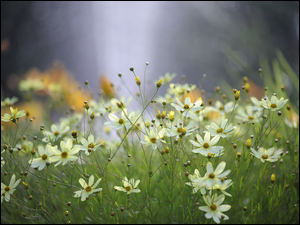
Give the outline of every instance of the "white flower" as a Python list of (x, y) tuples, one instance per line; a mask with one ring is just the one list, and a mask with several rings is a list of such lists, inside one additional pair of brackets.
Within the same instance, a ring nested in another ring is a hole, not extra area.
[(51, 163), (50, 162), (52, 161), (52, 157), (50, 157), (54, 155), (54, 153), (53, 149), (55, 149), (56, 148), (49, 145), (46, 145), (46, 146), (45, 150), (42, 146), (38, 146), (38, 152), (40, 157), (39, 158), (35, 158), (29, 161), (28, 163), (32, 165), (30, 166), (34, 168), (38, 167), (39, 170), (41, 170), (45, 167), (47, 162)]
[(1, 121), (8, 122), (16, 122), (16, 120), (26, 115), (24, 111), (25, 110), (18, 111), (17, 107), (16, 109), (14, 109), (11, 107), (10, 106), (11, 115), (10, 115), (7, 113), (5, 113), (3, 117), (1, 115)]
[(171, 137), (176, 136), (176, 138), (183, 137), (183, 136), (187, 136), (191, 135), (194, 130), (198, 128), (195, 127), (194, 129), (195, 122), (194, 121), (190, 121), (188, 125), (185, 128), (184, 126), (184, 122), (180, 119), (178, 119), (177, 122), (177, 126), (176, 126), (172, 124), (171, 123), (171, 127), (166, 129), (166, 133), (165, 131), (166, 136)]
[(195, 169), (194, 171), (194, 175), (189, 174), (189, 176), (188, 177), (191, 182), (187, 182), (186, 185), (193, 187), (193, 192), (192, 192), (193, 194), (198, 193), (196, 192), (200, 189), (201, 194), (205, 194), (206, 192), (205, 185), (202, 184), (202, 182), (194, 182), (196, 181), (194, 180), (199, 181), (199, 178), (201, 178), (201, 176), (198, 170), (199, 169)]
[(177, 97), (176, 100), (177, 104), (173, 103), (171, 103), (171, 106), (175, 107), (177, 111), (182, 112), (183, 110), (183, 113), (182, 113), (184, 117), (189, 117), (192, 119), (197, 120), (197, 116), (195, 112), (203, 108), (201, 105), (202, 104), (202, 100), (199, 100), (194, 103), (191, 103), (191, 99), (188, 97), (186, 97), (184, 105)]
[(164, 135), (165, 130), (163, 129), (157, 133), (157, 132), (151, 129), (148, 135), (144, 135), (144, 137), (145, 141), (139, 141), (143, 144), (148, 147), (149, 146), (151, 146), (154, 151), (157, 147), (158, 143), (162, 142), (166, 143), (162, 139)]
[(61, 124), (58, 126), (54, 124), (52, 124), (51, 127), (51, 132), (49, 131), (45, 131), (46, 135), (50, 137), (51, 139), (56, 138), (56, 139), (59, 138), (68, 131), (69, 131), (70, 127), (63, 124)]
[(271, 109), (271, 111), (275, 111), (281, 108), (287, 103), (288, 99), (283, 100), (285, 99), (283, 97), (278, 100), (276, 96), (273, 95), (271, 98), (271, 101), (268, 100), (268, 98), (260, 100), (262, 101), (260, 102), (263, 107), (267, 109)]
[(192, 152), (196, 153), (200, 153), (203, 155), (211, 155), (216, 154), (223, 149), (223, 146), (213, 146), (219, 141), (220, 137), (219, 135), (218, 135), (214, 137), (210, 140), (210, 132), (207, 131), (204, 137), (204, 139), (198, 134), (196, 134), (196, 137), (198, 142), (191, 140), (189, 141), (195, 146), (200, 148), (193, 149)]
[(255, 151), (252, 147), (251, 150), (251, 154), (258, 158), (259, 159), (264, 163), (265, 161), (274, 162), (278, 160), (283, 152), (281, 149), (277, 149), (279, 150), (275, 151), (274, 147), (271, 148), (267, 150), (265, 148), (261, 147), (257, 150), (259, 151)]
[(99, 188), (95, 189), (100, 182), (101, 180), (101, 178), (98, 179), (94, 185), (94, 175), (91, 175), (89, 178), (88, 185), (86, 182), (82, 177), (81, 179), (80, 177), (79, 182), (83, 189), (78, 191), (73, 192), (75, 193), (74, 197), (77, 198), (77, 197), (81, 197), (81, 201), (85, 201), (88, 196), (95, 192), (98, 192), (102, 190), (102, 188)]
[(80, 150), (80, 147), (76, 146), (73, 148), (72, 149), (73, 144), (71, 139), (70, 138), (67, 142), (61, 141), (60, 143), (61, 151), (58, 150), (54, 148), (51, 150), (54, 152), (55, 156), (52, 157), (51, 160), (53, 162), (59, 161), (54, 165), (57, 166), (61, 164), (64, 165), (69, 161), (74, 161), (78, 159), (78, 157), (74, 155)]
[[(168, 83), (176, 77), (176, 73), (169, 74), (171, 73), (167, 72), (164, 76), (160, 76), (158, 80), (162, 79), (162, 84), (164, 84)], [(156, 80), (155, 85), (157, 82)]]
[(228, 179), (230, 180), (221, 180), (222, 184), (217, 183), (212, 187), (207, 187), (208, 189), (221, 191), (221, 192), (227, 196), (232, 197), (232, 195), (225, 191), (228, 188), (233, 184), (232, 180)]
[(86, 156), (87, 155), (91, 155), (90, 154), (92, 150), (94, 151), (102, 144), (98, 144), (97, 145), (98, 141), (97, 139), (95, 142), (94, 137), (91, 133), (91, 136), (90, 134), (87, 140), (85, 138), (81, 138), (80, 141), (83, 144), (81, 145), (75, 145), (81, 148), (79, 149), (85, 151)]
[[(2, 156), (1, 157), (1, 168), (5, 163), (5, 161), (4, 161)], [(6, 151), (4, 149), (1, 153), (1, 156), (2, 154), (3, 153)]]
[(15, 190), (15, 189), (21, 180), (22, 179), (18, 179), (16, 182), (16, 177), (14, 173), (10, 181), (9, 186), (7, 186), (3, 183), (1, 181), (1, 205), (3, 201), (4, 198), (6, 202), (9, 202), (10, 200), (10, 195), (12, 195)]
[[(124, 112), (122, 110), (121, 117), (122, 118), (119, 118), (113, 114), (110, 114), (108, 115), (109, 119), (113, 122), (105, 122), (104, 125), (106, 125), (116, 129), (117, 130), (121, 129), (122, 128), (126, 127), (126, 129), (129, 129), (135, 121), (132, 120), (134, 120), (135, 112), (131, 112), (128, 116), (126, 108), (125, 110), (124, 108)], [(125, 112), (127, 116), (127, 117), (126, 117), (124, 113)], [(127, 118), (128, 117), (128, 119)]]
[(207, 206), (200, 206), (199, 209), (205, 212), (206, 212), (205, 217), (208, 219), (213, 218), (213, 219), (216, 223), (220, 223), (220, 220), (223, 216), (223, 220), (227, 220), (230, 218), (226, 215), (222, 213), (227, 211), (232, 207), (229, 205), (221, 205), (223, 202), (225, 198), (225, 196), (226, 195), (222, 194), (219, 196), (218, 197), (216, 193), (212, 198), (208, 195), (209, 196), (203, 196), (203, 198)]
[[(203, 131), (206, 132), (211, 132), (209, 133), (213, 136), (220, 135), (220, 137), (224, 138), (228, 135), (232, 133), (233, 133), (236, 128), (235, 126), (231, 126), (231, 124), (227, 125), (228, 119), (226, 119), (222, 122), (221, 126), (219, 126), (215, 123), (213, 122), (209, 125), (205, 126), (205, 128), (209, 131)], [(226, 125), (226, 129), (225, 127)]]
[(5, 98), (4, 101), (1, 101), (1, 107), (5, 106), (12, 105), (18, 101), (18, 98), (16, 97), (12, 97), (11, 99), (9, 98)]
[(184, 93), (189, 92), (196, 88), (196, 85), (183, 84), (184, 85), (177, 83), (178, 84), (171, 83), (170, 82), (169, 87), (167, 91), (170, 94), (172, 94), (176, 96), (182, 96)]
[(226, 114), (230, 113), (233, 109), (235, 107), (236, 109), (237, 105), (237, 104), (234, 106), (234, 102), (232, 101), (229, 102), (224, 105), (223, 104), (221, 101), (217, 100), (215, 104), (215, 106), (207, 106), (207, 111), (213, 111), (220, 112), (221, 115), (225, 115), (223, 114), (228, 113)]
[(259, 111), (254, 111), (248, 108), (246, 108), (246, 113), (244, 109), (240, 108), (239, 108), (237, 112), (239, 114), (235, 116), (237, 117), (236, 118), (240, 120), (251, 122), (259, 122), (261, 114), (261, 112)]
[(124, 188), (119, 186), (114, 186), (114, 190), (115, 189), (119, 191), (127, 192), (127, 194), (134, 193), (139, 193), (140, 191), (141, 190), (137, 189), (136, 188), (140, 182), (140, 180), (139, 179), (135, 181), (134, 180), (133, 178), (128, 181), (127, 177), (125, 177), (122, 181)]
[(231, 171), (232, 170), (228, 170), (224, 172), (222, 171), (225, 169), (226, 163), (224, 161), (220, 163), (215, 170), (214, 170), (211, 162), (208, 162), (206, 166), (207, 171), (205, 175), (197, 180), (194, 180), (194, 182), (201, 182), (206, 185), (206, 187), (210, 189), (212, 187), (216, 184), (222, 184), (224, 180), (224, 177), (228, 175)]

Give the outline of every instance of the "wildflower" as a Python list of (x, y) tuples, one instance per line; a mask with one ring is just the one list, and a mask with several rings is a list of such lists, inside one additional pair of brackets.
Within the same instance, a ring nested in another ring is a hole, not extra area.
[[(104, 125), (106, 125), (110, 127), (115, 128), (117, 130), (118, 130), (124, 127), (127, 129), (129, 129), (132, 125), (133, 120), (135, 115), (135, 112), (133, 112), (128, 115), (127, 113), (127, 109), (125, 109), (124, 108), (124, 112), (122, 110), (121, 117), (122, 118), (119, 118), (113, 114), (110, 114), (108, 115), (109, 119), (113, 122), (105, 122)], [(127, 117), (126, 117), (124, 113), (125, 112), (127, 116)], [(127, 118), (128, 117), (128, 119)]]
[(145, 141), (141, 141), (141, 143), (148, 147), (149, 146), (151, 146), (153, 150), (157, 148), (158, 147), (157, 144), (161, 142), (165, 142), (164, 143), (166, 142), (162, 140), (165, 130), (166, 129), (163, 129), (157, 133), (156, 131), (152, 130), (151, 129), (148, 135), (144, 135), (144, 137)]
[(54, 151), (55, 156), (52, 157), (51, 161), (54, 162), (59, 161), (54, 165), (57, 166), (61, 164), (64, 165), (69, 161), (73, 161), (78, 159), (78, 157), (74, 155), (80, 150), (80, 147), (76, 146), (73, 149), (72, 146), (73, 146), (72, 139), (67, 139), (69, 140), (65, 142), (63, 141), (60, 142), (61, 151), (57, 150), (56, 148), (52, 148), (53, 153)]
[(217, 136), (218, 135), (223, 138), (224, 138), (228, 135), (232, 133), (233, 133), (236, 128), (235, 126), (231, 126), (231, 124), (227, 125), (228, 119), (226, 119), (222, 122), (221, 126), (218, 126), (217, 124), (213, 122), (209, 125), (205, 126), (205, 128), (209, 131), (203, 131), (206, 132), (211, 132), (209, 133), (213, 136)]
[(136, 84), (139, 86), (141, 85), (141, 82), (139, 77), (137, 77), (139, 76), (135, 77)]
[(122, 181), (124, 188), (123, 187), (115, 186), (114, 185), (114, 189), (118, 190), (119, 191), (127, 192), (127, 194), (134, 193), (139, 193), (140, 191), (140, 189), (136, 189), (136, 188), (140, 182), (140, 180), (139, 179), (134, 182), (134, 179), (132, 178), (128, 181), (127, 177), (125, 177)]
[(159, 79), (162, 80), (162, 84), (164, 84), (168, 83), (173, 79), (176, 77), (176, 73), (169, 74), (171, 73), (167, 72), (164, 76), (160, 76)]
[(85, 138), (81, 138), (80, 141), (82, 145), (77, 145), (81, 148), (79, 149), (85, 151), (86, 156), (87, 155), (91, 155), (90, 154), (92, 150), (95, 151), (101, 144), (102, 143), (98, 144), (97, 145), (98, 140), (96, 140), (95, 142), (94, 137), (91, 133), (91, 136), (90, 134), (87, 140)]
[(8, 122), (16, 122), (16, 120), (26, 115), (24, 111), (25, 110), (18, 111), (17, 107), (16, 109), (14, 109), (11, 107), (10, 106), (11, 115), (10, 115), (7, 113), (4, 114), (4, 117), (1, 116), (1, 121)]
[(28, 79), (22, 80), (19, 82), (19, 90), (22, 91), (31, 91), (29, 90), (38, 91), (43, 90), (44, 86), (44, 84), (41, 80), (29, 78)]
[(194, 121), (190, 121), (188, 125), (185, 128), (183, 121), (180, 119), (178, 119), (177, 122), (177, 126), (175, 126), (172, 124), (171, 123), (171, 127), (166, 129), (166, 136), (171, 137), (176, 136), (176, 138), (183, 137), (183, 136), (187, 136), (191, 135), (194, 130), (198, 128), (194, 127), (196, 128), (191, 128), (193, 127), (195, 123)]
[(98, 192), (102, 190), (102, 188), (99, 188), (95, 189), (100, 182), (101, 180), (101, 178), (98, 179), (94, 185), (94, 175), (91, 175), (89, 178), (88, 185), (86, 182), (82, 177), (81, 179), (80, 177), (79, 182), (83, 189), (78, 191), (73, 192), (75, 193), (74, 197), (77, 198), (77, 197), (81, 197), (81, 201), (85, 201), (88, 196), (95, 192)]
[(226, 112), (227, 114), (230, 113), (234, 108), (235, 107), (237, 107), (237, 104), (234, 106), (234, 103), (231, 101), (223, 105), (224, 104), (220, 101), (216, 101), (215, 106), (207, 106), (206, 108), (207, 112), (213, 111), (218, 112), (222, 115), (224, 115)]
[(205, 185), (204, 185), (200, 182), (201, 183), (197, 182), (193, 182), (198, 179), (202, 177), (201, 176), (198, 170), (199, 169), (195, 169), (194, 171), (194, 175), (189, 174), (188, 177), (191, 182), (189, 182), (185, 183), (189, 186), (193, 187), (193, 192), (192, 192), (193, 194), (198, 193), (196, 192), (200, 189), (201, 194), (205, 194), (206, 192)]
[(259, 151), (255, 151), (252, 147), (251, 150), (251, 154), (258, 158), (259, 159), (264, 163), (265, 161), (274, 162), (278, 160), (280, 156), (283, 152), (281, 149), (278, 149), (276, 152), (274, 147), (270, 148), (267, 151), (265, 148), (261, 147), (257, 150)]
[(54, 124), (52, 124), (51, 127), (51, 131), (45, 131), (45, 134), (52, 139), (54, 138), (58, 139), (59, 138), (67, 132), (69, 131), (70, 127), (63, 124), (61, 124), (58, 126)]
[(108, 97), (109, 98), (114, 97), (116, 94), (114, 88), (110, 79), (106, 76), (101, 76), (100, 79), (99, 85), (100, 87), (103, 91), (104, 96)]
[(220, 163), (215, 170), (214, 170), (211, 162), (208, 162), (206, 166), (207, 171), (205, 175), (203, 177), (193, 181), (196, 182), (200, 182), (210, 189), (216, 184), (218, 184), (222, 185), (222, 178), (228, 175), (231, 171), (232, 170), (228, 170), (224, 172), (222, 171), (225, 169), (226, 163), (224, 161)]
[(230, 187), (233, 183), (231, 179), (226, 180), (222, 180), (221, 178), (221, 184), (217, 183), (212, 187), (207, 187), (208, 189), (220, 191), (225, 195), (231, 197), (233, 196), (224, 190), (226, 190), (226, 189)]
[(52, 157), (54, 154), (54, 153), (53, 149), (56, 148), (49, 145), (46, 145), (46, 146), (45, 150), (42, 146), (38, 146), (38, 152), (40, 156), (39, 158), (35, 158), (28, 161), (30, 162), (27, 163), (31, 164), (31, 167), (35, 168), (39, 168), (37, 169), (41, 170), (45, 167), (47, 162), (50, 163), (52, 161)]
[(208, 195), (209, 196), (203, 196), (203, 198), (207, 206), (200, 206), (199, 209), (205, 212), (206, 212), (205, 217), (208, 219), (213, 218), (213, 219), (216, 223), (220, 223), (220, 218), (223, 218), (223, 220), (227, 220), (230, 218), (226, 215), (222, 213), (227, 211), (232, 207), (229, 205), (221, 205), (223, 202), (225, 198), (225, 196), (226, 195), (222, 194), (218, 196), (217, 195), (216, 193), (212, 198)]
[(203, 108), (201, 105), (202, 104), (202, 100), (199, 100), (194, 103), (191, 103), (191, 101), (189, 97), (186, 97), (184, 105), (177, 97), (176, 100), (177, 104), (173, 103), (171, 103), (171, 106), (175, 107), (177, 111), (181, 112), (183, 109), (183, 116), (186, 117), (190, 117), (192, 119), (197, 120), (197, 117), (195, 113), (193, 113)]
[(178, 84), (171, 83), (169, 86), (168, 93), (171, 94), (172, 94), (179, 97), (180, 96), (184, 95), (187, 92), (189, 92), (195, 89), (196, 87), (196, 85), (191, 85), (187, 84), (187, 83), (182, 85), (177, 83)]
[(5, 98), (4, 101), (1, 101), (1, 107), (8, 106), (8, 105), (12, 105), (18, 101), (18, 98), (16, 97), (12, 97), (11, 99), (9, 98)]
[(261, 114), (262, 113), (258, 111), (254, 111), (248, 108), (246, 108), (246, 112), (241, 108), (239, 109), (238, 109), (236, 117), (237, 119), (250, 122), (259, 122)]
[(193, 149), (192, 152), (197, 153), (201, 153), (202, 155), (215, 154), (219, 152), (219, 151), (223, 149), (223, 146), (213, 146), (219, 141), (220, 137), (221, 136), (217, 135), (210, 140), (210, 132), (207, 131), (204, 137), (204, 139), (198, 134), (196, 134), (196, 137), (198, 142), (191, 140), (189, 141), (195, 146), (200, 148)]
[(4, 198), (6, 202), (9, 202), (10, 198), (10, 194), (11, 196), (15, 190), (15, 189), (19, 183), (20, 183), (21, 179), (18, 179), (16, 182), (16, 177), (14, 173), (10, 181), (9, 186), (7, 186), (3, 183), (1, 181), (1, 205), (3, 201)]
[(261, 104), (264, 108), (269, 109), (272, 111), (275, 111), (281, 108), (287, 103), (288, 99), (283, 100), (285, 99), (283, 97), (278, 100), (276, 96), (273, 95), (271, 98), (270, 102), (268, 99), (269, 98), (263, 99), (261, 100)]

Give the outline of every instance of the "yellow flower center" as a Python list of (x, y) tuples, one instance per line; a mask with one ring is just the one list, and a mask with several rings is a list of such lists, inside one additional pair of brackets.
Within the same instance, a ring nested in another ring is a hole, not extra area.
[(62, 158), (67, 158), (68, 156), (68, 152), (62, 152), (61, 155)]
[(254, 118), (254, 116), (249, 116), (249, 120), (253, 120)]
[(224, 110), (224, 106), (220, 106), (219, 109), (220, 110)]
[(189, 109), (190, 108), (189, 105), (185, 104), (183, 108), (185, 109)]
[(275, 104), (271, 104), (271, 108), (277, 108), (277, 105)]
[(58, 136), (59, 134), (59, 132), (57, 131), (53, 133), (55, 134), (53, 135)]
[(95, 144), (94, 143), (90, 143), (88, 146), (88, 148), (94, 148), (95, 146)]
[(92, 189), (92, 187), (91, 186), (87, 186), (85, 189), (86, 192), (90, 192)]
[(187, 134), (186, 133), (186, 127), (182, 128), (181, 127), (177, 129), (177, 132), (182, 134), (183, 135)]
[(49, 157), (45, 154), (43, 154), (42, 157), (43, 160), (45, 160)]
[(132, 188), (129, 186), (125, 187), (126, 192), (127, 191), (130, 191)]
[(10, 187), (7, 186), (3, 189), (7, 192), (10, 191)]
[(213, 204), (210, 206), (211, 210), (215, 211), (217, 208), (218, 207), (214, 204)]
[(264, 154), (262, 156), (263, 159), (268, 159), (268, 155)]
[(223, 132), (223, 128), (219, 128), (215, 131), (217, 131), (217, 133), (222, 133)]
[(209, 176), (209, 178), (214, 179), (212, 178), (216, 178), (215, 177), (214, 173), (210, 173)]
[(156, 143), (156, 138), (154, 137), (152, 138), (150, 138), (150, 142), (155, 143)]
[(209, 144), (208, 143), (204, 143), (203, 146), (205, 148), (209, 148)]
[(123, 124), (124, 120), (123, 122), (123, 119), (119, 119), (118, 123), (121, 124)]

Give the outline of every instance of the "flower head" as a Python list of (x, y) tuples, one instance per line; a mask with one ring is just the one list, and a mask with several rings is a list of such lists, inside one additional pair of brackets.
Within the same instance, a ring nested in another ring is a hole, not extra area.
[[(218, 135), (223, 138), (224, 138), (228, 135), (232, 133), (233, 133), (236, 128), (236, 127), (230, 125), (227, 125), (228, 119), (225, 119), (221, 124), (220, 126), (213, 122), (209, 125), (205, 126), (205, 127), (212, 136), (216, 136)], [(208, 132), (206, 131), (205, 131), (203, 132)]]
[[(105, 122), (104, 124), (111, 127), (116, 129), (117, 130), (122, 129), (120, 128), (126, 127), (126, 129), (129, 129), (132, 125), (134, 119), (135, 113), (136, 112), (133, 112), (128, 115), (126, 109), (124, 109), (124, 112), (122, 110), (121, 117), (121, 118), (118, 117), (113, 114), (110, 114), (108, 115), (109, 119), (113, 122)], [(125, 116), (126, 113), (127, 117)], [(123, 113), (125, 112), (125, 114)]]
[(25, 110), (18, 111), (17, 107), (16, 109), (14, 109), (11, 107), (10, 106), (11, 115), (10, 115), (7, 113), (5, 113), (3, 117), (1, 115), (1, 121), (8, 122), (16, 122), (16, 120), (26, 115), (24, 111)]
[(202, 182), (202, 184), (205, 184), (207, 188), (211, 189), (215, 184), (219, 184), (222, 185), (225, 180), (221, 179), (228, 175), (231, 171), (232, 170), (228, 170), (224, 172), (223, 173), (224, 168), (225, 170), (226, 162), (223, 161), (217, 166), (215, 170), (214, 170), (211, 162), (208, 162), (206, 166), (207, 171), (205, 175), (197, 180), (193, 181), (196, 182)]
[(216, 193), (213, 197), (207, 196), (203, 196), (203, 198), (207, 206), (200, 206), (199, 209), (205, 212), (206, 212), (205, 217), (208, 219), (213, 218), (213, 219), (216, 223), (220, 223), (220, 219), (223, 218), (223, 220), (227, 220), (230, 218), (226, 215), (222, 213), (227, 211), (232, 207), (229, 205), (221, 205), (223, 202), (225, 198), (225, 196), (226, 195), (222, 194), (218, 196), (217, 195)]
[(275, 111), (281, 108), (287, 103), (288, 99), (283, 100), (285, 99), (283, 97), (278, 100), (276, 96), (273, 95), (271, 98), (270, 102), (268, 99), (269, 98), (263, 99), (262, 99), (260, 103), (261, 103), (261, 104), (264, 108), (269, 109), (272, 111)]
[(38, 146), (38, 152), (40, 157), (39, 158), (35, 158), (29, 161), (28, 163), (31, 164), (31, 167), (35, 168), (39, 168), (37, 169), (41, 170), (45, 167), (47, 162), (50, 163), (52, 160), (52, 156), (54, 155), (54, 151), (52, 149), (56, 148), (49, 145), (46, 145), (46, 146), (45, 150), (42, 146)]
[(218, 155), (223, 148), (223, 146), (213, 146), (219, 141), (220, 137), (221, 136), (217, 135), (210, 140), (210, 132), (207, 131), (203, 140), (202, 137), (198, 134), (196, 134), (196, 137), (198, 142), (191, 140), (189, 141), (195, 146), (199, 148), (197, 148), (192, 150), (192, 152), (201, 154), (207, 156), (210, 154), (212, 155), (216, 154)]
[(94, 185), (94, 175), (91, 175), (89, 178), (88, 184), (83, 178), (81, 178), (79, 180), (79, 182), (83, 189), (78, 191), (73, 192), (75, 193), (74, 197), (77, 198), (77, 197), (81, 197), (81, 201), (85, 201), (88, 196), (95, 192), (98, 192), (102, 190), (102, 188), (97, 188), (96, 190), (97, 185), (100, 183), (101, 179), (101, 178), (98, 179)]
[(89, 136), (87, 140), (85, 138), (81, 138), (80, 141), (82, 145), (76, 145), (80, 147), (80, 150), (86, 151), (85, 152), (86, 155), (90, 155), (91, 151), (95, 151), (101, 144), (98, 142), (98, 138), (95, 142), (94, 136), (92, 134), (90, 135)]
[(136, 189), (136, 188), (140, 182), (140, 180), (139, 179), (135, 181), (134, 180), (132, 177), (128, 182), (128, 180), (126, 176), (122, 182), (124, 187), (116, 186), (114, 186), (114, 190), (115, 189), (119, 191), (127, 192), (127, 194), (134, 193), (139, 193), (140, 191), (140, 189)]
[(255, 151), (252, 147), (251, 150), (251, 154), (258, 158), (259, 159), (264, 163), (265, 161), (274, 162), (278, 160), (283, 151), (280, 149), (279, 148), (276, 152), (274, 147), (270, 148), (267, 151), (265, 148), (261, 147), (257, 150), (259, 151)]
[(187, 136), (191, 135), (194, 130), (198, 128), (194, 127), (195, 123), (194, 121), (190, 121), (188, 125), (185, 128), (184, 123), (181, 119), (179, 119), (177, 120), (177, 124), (175, 127), (172, 123), (169, 129), (168, 127), (165, 132), (166, 136), (171, 137), (176, 136), (176, 138), (183, 137), (183, 136)]
[(193, 187), (193, 192), (192, 192), (193, 194), (197, 193), (200, 188), (201, 194), (205, 194), (206, 193), (205, 184), (204, 186), (202, 182), (193, 182), (198, 180), (202, 177), (201, 176), (198, 170), (198, 169), (195, 169), (194, 171), (194, 175), (190, 174), (189, 175), (188, 177), (191, 182), (187, 182), (186, 185)]
[(50, 137), (51, 139), (55, 138), (55, 139), (59, 138), (67, 132), (69, 131), (70, 127), (62, 123), (61, 124), (57, 126), (58, 125), (52, 124), (51, 127), (51, 131), (45, 131), (46, 135)]
[(151, 129), (148, 135), (144, 135), (144, 137), (145, 141), (141, 141), (141, 143), (148, 147), (149, 146), (151, 146), (153, 150), (157, 148), (158, 147), (157, 145), (161, 142), (165, 142), (162, 140), (165, 130), (163, 129), (157, 133), (157, 132), (152, 129)]
[(52, 163), (53, 162), (59, 161), (54, 165), (57, 166), (61, 164), (64, 165), (68, 162), (77, 160), (78, 158), (78, 157), (74, 155), (77, 154), (80, 149), (81, 148), (77, 146), (73, 147), (73, 144), (71, 139), (67, 139), (69, 140), (67, 142), (61, 141), (60, 143), (61, 151), (57, 150), (56, 148), (52, 148), (52, 152), (53, 150), (55, 157), (54, 155), (51, 159)]
[(171, 106), (175, 107), (176, 110), (180, 112), (182, 112), (184, 117), (189, 117), (192, 119), (197, 120), (197, 117), (195, 113), (193, 113), (203, 108), (201, 105), (202, 104), (202, 100), (199, 100), (194, 103), (192, 103), (190, 97), (187, 97), (185, 100), (184, 105), (177, 97), (176, 100), (177, 104), (173, 103), (171, 103)]
[(15, 190), (15, 189), (19, 183), (20, 183), (21, 179), (18, 179), (16, 182), (16, 177), (14, 173), (13, 175), (8, 186), (7, 186), (3, 183), (1, 181), (1, 205), (3, 201), (4, 198), (6, 202), (9, 202), (10, 200), (10, 195), (12, 195)]

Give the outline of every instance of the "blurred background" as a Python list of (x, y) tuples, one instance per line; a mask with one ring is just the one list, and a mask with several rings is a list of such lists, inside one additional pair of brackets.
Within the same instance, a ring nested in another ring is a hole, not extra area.
[[(58, 61), (64, 64), (66, 69), (75, 76), (78, 81), (83, 84), (85, 80), (89, 80), (91, 88), (97, 93), (99, 86), (99, 76), (106, 74), (111, 79), (121, 95), (130, 96), (129, 92), (124, 88), (117, 74), (122, 73), (126, 84), (133, 90), (138, 90), (132, 73), (128, 69), (133, 66), (137, 75), (141, 77), (142, 83), (152, 84), (153, 88), (146, 86), (148, 92), (155, 90), (154, 81), (167, 72), (176, 73), (177, 76), (173, 82), (180, 82), (180, 75), (185, 74), (187, 83), (194, 83), (199, 86), (203, 73), (207, 75), (204, 86), (206, 90), (211, 91), (224, 79), (232, 86), (240, 89), (242, 77), (246, 76), (261, 86), (258, 70), (262, 59), (267, 59), (271, 62), (276, 56), (276, 50), (280, 49), (294, 71), (299, 75), (299, 1), (267, 1), (207, 2), (159, 2), (65, 2), (1, 1), (1, 99), (18, 95), (16, 82), (33, 67), (43, 71), (51, 67), (54, 61)], [(146, 81), (142, 80), (146, 62), (149, 62)]]

